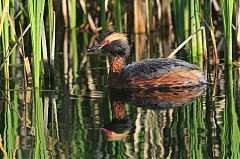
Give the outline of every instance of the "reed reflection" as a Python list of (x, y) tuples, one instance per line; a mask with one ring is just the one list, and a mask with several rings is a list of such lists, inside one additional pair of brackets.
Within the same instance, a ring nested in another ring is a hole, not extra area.
[(116, 91), (113, 90), (111, 91), (109, 96), (111, 105), (112, 115), (112, 121), (109, 123), (106, 124), (100, 129), (104, 131), (102, 132), (105, 132), (108, 142), (109, 141), (123, 140), (124, 139), (129, 135), (132, 125), (130, 121), (130, 119), (127, 114), (126, 111), (125, 103)]
[(236, 86), (233, 79), (233, 71), (231, 66), (225, 68), (225, 100), (226, 98), (224, 113), (224, 121), (223, 128), (221, 136), (222, 142), (221, 149), (223, 158), (238, 158), (240, 155), (240, 148), (239, 150), (240, 144), (240, 133), (238, 123), (238, 119), (236, 111), (236, 105), (235, 101), (236, 97), (234, 93), (235, 87)]
[(195, 87), (182, 90), (182, 89), (176, 90), (178, 89), (172, 90), (153, 90), (146, 92), (126, 90), (113, 89), (113, 88), (109, 89), (109, 96), (111, 105), (112, 115), (112, 122), (107, 124), (102, 128), (106, 133), (109, 140), (115, 140), (125, 138), (130, 131), (131, 126), (128, 115), (126, 113), (125, 107), (125, 103), (129, 104), (135, 107), (141, 107), (147, 109), (168, 109), (173, 108), (191, 103), (205, 91), (205, 86), (201, 87)]
[[(186, 142), (184, 138), (186, 134), (183, 132), (179, 134), (173, 132), (181, 132), (186, 126), (187, 121), (190, 123), (189, 119), (193, 118), (185, 111), (181, 111), (182, 109), (190, 109), (198, 114), (199, 114), (197, 110), (202, 109), (200, 108), (201, 102), (201, 98), (197, 98), (205, 92), (205, 87), (201, 87), (199, 88), (192, 88), (181, 90), (156, 90), (147, 92), (113, 89), (109, 89), (109, 99), (111, 104), (112, 116), (111, 122), (104, 125), (101, 129), (107, 138), (107, 141), (122, 141), (126, 148), (125, 155), (131, 158), (140, 158), (143, 154), (145, 158), (161, 156), (163, 158), (167, 156), (188, 156), (191, 154), (187, 150), (189, 145), (186, 145), (182, 143), (176, 144), (170, 144), (174, 139), (179, 142)], [(189, 135), (193, 137), (192, 133), (196, 132), (195, 128), (192, 129), (191, 123), (189, 126)], [(178, 154), (172, 153), (172, 151), (177, 151), (177, 149), (183, 151)], [(133, 107), (132, 111), (127, 111), (128, 106)], [(114, 154), (114, 152), (107, 151), (106, 154)], [(144, 150), (140, 151), (143, 147), (140, 145), (144, 144)], [(116, 147), (114, 151), (118, 151), (118, 147)], [(131, 116), (135, 113), (134, 118)], [(190, 107), (183, 107), (187, 105)], [(186, 118), (188, 115), (188, 121)], [(180, 126), (182, 121), (182, 127)], [(181, 116), (182, 120), (180, 121)]]

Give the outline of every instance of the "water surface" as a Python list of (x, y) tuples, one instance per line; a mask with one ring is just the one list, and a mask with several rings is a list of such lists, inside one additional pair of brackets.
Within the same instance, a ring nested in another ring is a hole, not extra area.
[[(14, 67), (16, 74), (16, 78), (10, 79), (9, 83), (1, 77), (0, 116), (0, 133), (7, 152), (20, 158), (42, 158), (46, 157), (53, 158), (234, 158), (239, 156), (240, 138), (238, 118), (239, 118), (239, 69), (220, 65), (215, 67), (209, 64), (203, 65), (209, 83), (204, 90), (190, 90), (177, 93), (162, 92), (158, 94), (151, 94), (147, 97), (138, 97), (138, 92), (131, 97), (125, 92), (120, 92), (113, 90), (109, 90), (107, 78), (109, 65), (108, 54), (102, 52), (89, 54), (85, 51), (88, 45), (82, 45), (90, 35), (86, 33), (78, 33), (78, 43), (71, 42), (70, 32), (58, 34), (57, 48), (55, 60), (55, 75), (53, 79), (42, 77), (42, 86), (41, 90), (30, 88), (26, 89), (23, 84), (24, 80), (21, 66)], [(128, 61), (138, 61), (142, 59), (162, 57), (166, 57), (175, 46), (171, 37), (160, 37), (161, 33), (156, 32), (150, 36), (142, 35), (134, 35), (130, 36), (133, 55)], [(175, 57), (189, 61), (188, 52), (184, 51)], [(34, 102), (40, 102), (43, 108), (42, 112), (35, 108)], [(74, 62), (74, 46), (77, 46), (78, 60)], [(4, 90), (4, 85), (10, 84), (10, 90)], [(54, 116), (54, 104), (57, 108), (57, 116)], [(12, 95), (7, 99), (7, 94)], [(42, 122), (44, 117), (46, 123)], [(57, 124), (54, 122), (57, 117)]]

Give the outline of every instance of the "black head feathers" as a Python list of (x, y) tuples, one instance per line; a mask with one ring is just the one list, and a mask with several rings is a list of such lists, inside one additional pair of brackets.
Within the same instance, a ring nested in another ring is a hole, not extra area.
[(97, 49), (102, 49), (114, 56), (117, 56), (126, 57), (130, 55), (130, 51), (131, 49), (128, 42), (127, 34), (111, 31), (109, 31), (101, 35), (96, 45), (95, 45), (88, 49), (88, 51), (93, 51)]

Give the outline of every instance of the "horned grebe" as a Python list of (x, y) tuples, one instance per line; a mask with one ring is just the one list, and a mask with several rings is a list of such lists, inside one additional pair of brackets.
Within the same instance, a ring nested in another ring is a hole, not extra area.
[(138, 89), (161, 88), (165, 88), (169, 89), (174, 88), (182, 88), (199, 86), (203, 84), (207, 83), (204, 73), (197, 66), (184, 61), (178, 59), (166, 58), (161, 58), (147, 59), (136, 62), (126, 65), (125, 62), (126, 58), (130, 56), (131, 49), (126, 34), (112, 31), (108, 31), (101, 36), (98, 41), (95, 45), (88, 49), (88, 51), (93, 51), (98, 49), (102, 49), (110, 53), (111, 57), (111, 62), (109, 75), (108, 79), (109, 83), (109, 87), (114, 88), (134, 88)]

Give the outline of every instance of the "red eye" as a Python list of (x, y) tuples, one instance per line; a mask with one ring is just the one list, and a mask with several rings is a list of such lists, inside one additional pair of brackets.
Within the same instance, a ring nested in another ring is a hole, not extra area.
[(103, 47), (104, 46), (110, 43), (110, 41), (108, 40), (104, 40), (102, 43)]
[(107, 131), (107, 136), (111, 136), (112, 135), (112, 131)]

